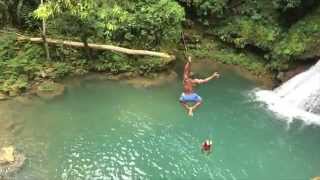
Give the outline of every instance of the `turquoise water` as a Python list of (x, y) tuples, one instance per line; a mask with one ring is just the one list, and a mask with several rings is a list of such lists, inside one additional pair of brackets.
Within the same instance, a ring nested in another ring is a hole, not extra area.
[[(203, 106), (195, 112), (195, 116), (190, 118), (179, 104), (177, 100), (181, 92), (181, 85), (180, 78), (173, 82), (158, 87), (138, 88), (114, 81), (83, 80), (69, 87), (65, 95), (51, 101), (36, 100), (30, 105), (15, 105), (13, 116), (17, 119), (23, 119), (24, 127), (15, 137), (15, 144), (19, 150), (25, 152), (28, 159), (24, 168), (17, 174), (16, 179), (155, 179), (250, 179), (254, 180), (259, 179), (265, 180), (274, 179), (295, 179), (300, 180), (307, 179), (320, 174), (320, 128), (316, 126), (305, 126), (299, 121), (289, 125), (267, 110), (263, 104), (255, 101), (250, 94), (257, 85), (253, 82), (243, 78), (232, 71), (225, 70), (221, 79), (202, 86), (197, 90), (204, 100)], [(211, 138), (214, 142), (214, 149), (212, 155), (201, 154), (200, 145), (205, 138)]]

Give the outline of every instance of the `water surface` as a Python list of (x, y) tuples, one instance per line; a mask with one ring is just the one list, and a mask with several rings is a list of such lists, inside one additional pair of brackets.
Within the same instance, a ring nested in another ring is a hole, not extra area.
[[(221, 79), (202, 86), (197, 90), (204, 100), (203, 106), (196, 112), (194, 117), (190, 118), (179, 104), (177, 100), (181, 92), (181, 85), (180, 78), (173, 82), (158, 87), (142, 88), (137, 88), (115, 81), (82, 80), (76, 85), (69, 86), (65, 95), (51, 101), (34, 100), (31, 104), (14, 104), (9, 114), (15, 120), (23, 123), (23, 128), (16, 133), (13, 141), (19, 150), (25, 152), (28, 159), (23, 170), (17, 175), (17, 179), (158, 179), (260, 179), (295, 179), (299, 180), (307, 179), (320, 174), (320, 128), (316, 126), (305, 126), (299, 121), (293, 122), (290, 126), (266, 109), (262, 103), (255, 101), (251, 95), (252, 90), (258, 86), (254, 82), (244, 79), (232, 71), (224, 70)], [(201, 154), (200, 145), (205, 138), (211, 138), (214, 142), (214, 152), (209, 155)]]

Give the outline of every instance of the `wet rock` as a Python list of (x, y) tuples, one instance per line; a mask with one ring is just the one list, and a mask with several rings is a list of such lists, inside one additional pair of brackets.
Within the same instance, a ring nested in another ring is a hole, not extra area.
[(19, 95), (20, 93), (20, 91), (18, 90), (13, 90), (9, 91), (9, 97), (15, 97)]
[(320, 46), (319, 42), (318, 44), (311, 46), (305, 50), (305, 52), (301, 55), (296, 58), (300, 59), (316, 59), (320, 57), (320, 51), (319, 44)]
[(0, 93), (0, 101), (7, 100), (8, 98), (9, 97), (4, 94)]
[(65, 89), (64, 85), (51, 81), (45, 81), (36, 86), (35, 93), (40, 97), (46, 99), (52, 99), (56, 97), (60, 96), (64, 94)]
[(309, 68), (309, 66), (303, 65), (301, 66), (299, 66), (293, 69), (286, 71), (282, 71), (278, 73), (276, 77), (278, 81), (285, 82), (292, 78), (296, 75), (301, 73), (305, 71)]
[(15, 158), (14, 157), (14, 148), (11, 146), (7, 147), (3, 147), (0, 151), (0, 164), (6, 164), (14, 162)]
[(0, 173), (0, 178), (3, 178), (10, 174), (15, 173), (21, 169), (23, 165), (25, 160), (25, 156), (22, 154), (16, 151), (14, 147), (12, 146), (7, 146), (9, 147), (4, 147), (0, 149), (0, 169), (1, 175)]
[(127, 73), (116, 74), (118, 75), (113, 75), (111, 74), (107, 75), (107, 79), (110, 80), (125, 80), (137, 77), (138, 75), (138, 73), (134, 72), (125, 72)]
[(173, 81), (177, 79), (177, 73), (173, 71), (168, 71), (170, 72), (164, 72), (156, 74), (152, 74), (151, 76), (153, 77), (144, 77), (140, 76), (136, 77), (126, 80), (122, 81), (125, 83), (133, 86), (137, 88), (146, 88), (154, 86), (159, 86)]
[(285, 73), (283, 72), (279, 72), (276, 77), (278, 80), (283, 81), (284, 81), (285, 77)]

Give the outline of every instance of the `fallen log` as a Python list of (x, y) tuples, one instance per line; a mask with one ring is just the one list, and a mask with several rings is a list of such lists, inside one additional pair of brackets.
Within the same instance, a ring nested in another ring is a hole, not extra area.
[[(134, 55), (141, 55), (154, 56), (163, 58), (171, 60), (175, 60), (175, 56), (167, 54), (168, 53), (157, 52), (153, 51), (143, 50), (130, 49), (117, 46), (100, 44), (90, 43), (88, 43), (88, 47), (92, 49), (101, 50), (108, 50)], [(84, 48), (85, 46), (83, 42), (70, 41), (57, 39), (46, 38), (47, 43), (50, 44), (62, 45), (74, 47), (79, 48)], [(43, 38), (38, 37), (34, 38), (35, 37), (29, 37), (18, 34), (17, 39), (17, 40), (22, 41), (28, 41), (38, 43), (43, 43)]]

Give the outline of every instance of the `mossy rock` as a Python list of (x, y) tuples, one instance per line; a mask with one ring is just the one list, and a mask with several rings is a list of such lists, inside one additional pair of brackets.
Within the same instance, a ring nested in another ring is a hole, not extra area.
[(51, 81), (46, 81), (44, 82), (43, 82), (36, 87), (36, 94), (40, 97), (46, 99), (52, 99), (56, 97), (60, 96), (64, 94), (65, 89), (64, 85)]

